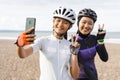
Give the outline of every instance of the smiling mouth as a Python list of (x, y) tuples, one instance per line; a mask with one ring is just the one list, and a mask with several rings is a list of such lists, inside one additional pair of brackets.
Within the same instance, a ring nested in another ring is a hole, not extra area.
[(58, 28), (58, 30), (65, 30), (62, 28)]
[(88, 28), (83, 28), (84, 31), (87, 32), (85, 31), (90, 31), (92, 29)]
[(90, 30), (88, 29), (83, 29), (83, 31), (87, 32), (88, 31)]

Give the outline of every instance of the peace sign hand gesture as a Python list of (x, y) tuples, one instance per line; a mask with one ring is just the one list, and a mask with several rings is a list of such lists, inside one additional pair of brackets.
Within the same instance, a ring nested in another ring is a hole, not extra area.
[(98, 44), (100, 42), (104, 42), (105, 34), (106, 36), (106, 31), (104, 29), (104, 23), (101, 28), (99, 23), (98, 28), (97, 38)]
[(75, 40), (72, 34), (71, 36), (72, 44), (70, 46), (70, 52), (75, 55), (77, 55), (79, 51), (80, 45), (77, 41), (78, 41), (78, 33), (75, 38)]

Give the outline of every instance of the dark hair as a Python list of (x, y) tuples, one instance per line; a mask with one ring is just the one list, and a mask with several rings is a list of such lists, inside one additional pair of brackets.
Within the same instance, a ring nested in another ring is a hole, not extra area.
[(82, 16), (80, 16), (79, 18), (78, 16), (77, 25), (78, 27), (79, 25), (79, 21), (81, 20)]
[(67, 40), (67, 32), (64, 34), (64, 38)]

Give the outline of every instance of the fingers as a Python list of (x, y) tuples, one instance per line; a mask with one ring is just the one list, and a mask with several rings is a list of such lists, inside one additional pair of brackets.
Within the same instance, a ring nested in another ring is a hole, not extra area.
[(32, 42), (36, 39), (34, 38), (26, 38), (27, 43), (28, 41), (31, 42)]
[(104, 24), (102, 24), (102, 28), (99, 23), (98, 27), (98, 31), (99, 30), (103, 29), (102, 30), (104, 29)]
[(78, 40), (79, 35), (77, 33), (76, 35), (75, 42), (79, 41)]
[(32, 27), (31, 28), (25, 31), (26, 32), (23, 32), (27, 34), (31, 32), (36, 28)]
[(33, 34), (27, 34), (30, 33), (33, 29), (34, 31), (34, 27), (31, 28), (22, 33), (18, 38), (18, 44), (17, 42), (18, 46), (22, 46), (33, 43), (35, 39), (35, 36), (37, 35)]
[(76, 36), (70, 35), (72, 43), (74, 43), (78, 41), (78, 39), (79, 35), (77, 33)]
[(36, 35), (32, 34), (29, 34), (25, 36), (25, 42), (34, 42), (35, 38)]
[(27, 41), (29, 42), (25, 42), (25, 45), (31, 44), (35, 42), (31, 42)]
[(36, 35), (34, 34), (30, 34), (22, 33), (19, 39), (19, 42), (20, 46), (27, 45), (28, 44), (32, 44), (34, 42), (35, 38)]
[(75, 47), (79, 47), (80, 45), (78, 42), (79, 34), (76, 34), (75, 45)]
[(79, 38), (78, 34), (74, 37), (75, 36), (71, 35), (72, 46), (77, 47), (81, 46), (80, 45), (78, 42), (78, 36)]
[(26, 34), (25, 37), (28, 38), (33, 38), (37, 35), (33, 34)]
[(79, 47), (81, 45), (77, 42), (76, 42), (72, 45), (75, 47)]
[(101, 33), (105, 32), (104, 29), (104, 25), (103, 23), (101, 27), (99, 23), (98, 28), (98, 33), (99, 33), (103, 32)]
[(102, 24), (102, 30), (104, 30), (104, 24)]
[(100, 30), (100, 24), (98, 24), (98, 30)]
[(72, 34), (70, 35), (72, 44), (74, 43), (74, 38)]
[(25, 41), (34, 41), (36, 36), (35, 34), (27, 34), (23, 33), (23, 37)]
[(102, 24), (102, 27), (99, 23), (98, 28), (98, 34), (105, 34), (106, 32), (104, 29), (104, 24)]

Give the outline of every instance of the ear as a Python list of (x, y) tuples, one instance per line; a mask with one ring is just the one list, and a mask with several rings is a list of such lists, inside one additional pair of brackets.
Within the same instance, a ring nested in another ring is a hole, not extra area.
[(53, 28), (54, 30), (54, 26), (55, 18), (53, 18)]
[(53, 18), (53, 23), (55, 20), (55, 18)]

